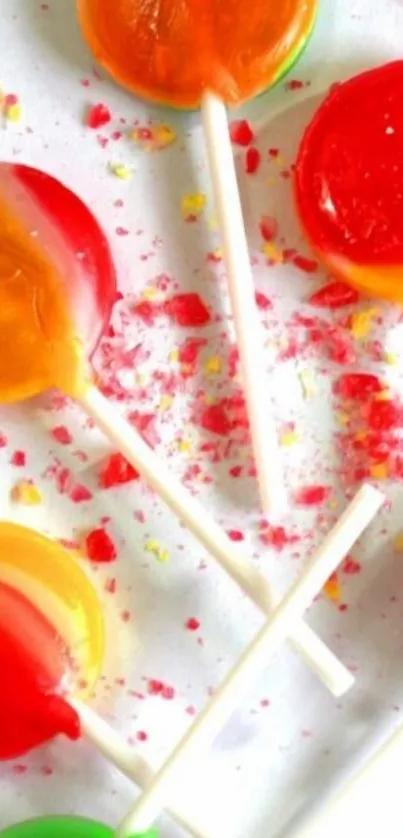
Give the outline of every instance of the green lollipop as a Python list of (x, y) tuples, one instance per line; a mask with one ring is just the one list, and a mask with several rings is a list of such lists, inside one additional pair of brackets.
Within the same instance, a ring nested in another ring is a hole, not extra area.
[[(84, 818), (72, 816), (54, 816), (34, 819), (19, 823), (7, 828), (0, 833), (0, 838), (113, 838), (114, 833), (113, 829), (103, 824)], [(130, 838), (158, 838), (158, 830), (152, 829), (144, 833), (130, 836)]]

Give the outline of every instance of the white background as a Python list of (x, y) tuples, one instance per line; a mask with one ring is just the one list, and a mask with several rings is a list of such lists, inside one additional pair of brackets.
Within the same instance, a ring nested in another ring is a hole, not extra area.
[[(85, 418), (71, 406), (54, 416), (39, 402), (0, 410), (0, 428), (10, 443), (0, 454), (0, 514), (69, 539), (98, 524), (102, 515), (112, 516), (111, 530), (120, 550), (116, 566), (92, 574), (105, 604), (109, 650), (94, 705), (129, 737), (145, 729), (150, 739), (137, 747), (158, 765), (190, 721), (186, 707), (200, 708), (262, 622), (262, 618), (142, 484), (103, 493), (96, 492), (95, 465), (110, 450), (100, 434), (85, 427)], [(206, 253), (218, 246), (218, 235), (207, 222), (212, 213), (202, 134), (196, 117), (151, 111), (105, 78), (95, 79), (92, 59), (78, 33), (72, 0), (50, 0), (48, 12), (35, 0), (0, 0), (0, 79), (6, 91), (19, 94), (24, 114), (20, 124), (4, 123), (0, 131), (1, 158), (31, 163), (52, 172), (79, 193), (93, 208), (109, 235), (116, 256), (121, 291), (137, 299), (161, 272), (173, 277), (181, 290), (196, 290), (222, 319), (202, 331), (209, 343), (201, 358), (222, 353), (224, 330), (232, 334), (222, 268), (206, 264)], [(358, 676), (356, 686), (347, 698), (336, 702), (291, 651), (283, 648), (205, 758), (188, 772), (180, 792), (194, 797), (189, 807), (212, 834), (237, 838), (288, 838), (311, 810), (335, 790), (362, 759), (400, 721), (403, 690), (402, 659), (402, 565), (391, 544), (400, 527), (401, 488), (385, 484), (392, 508), (381, 515), (354, 555), (364, 564), (360, 576), (345, 579), (343, 599), (350, 607), (345, 614), (323, 598), (310, 609), (309, 621)], [(286, 322), (319, 283), (289, 265), (269, 269), (261, 253), (258, 223), (261, 213), (276, 214), (286, 243), (306, 253), (294, 217), (289, 183), (277, 177), (270, 184), (266, 148), (278, 145), (288, 166), (294, 158), (299, 137), (319, 98), (331, 82), (402, 54), (403, 4), (398, 0), (323, 0), (318, 24), (308, 50), (290, 77), (312, 82), (300, 92), (286, 92), (283, 84), (246, 108), (247, 116), (258, 128), (264, 163), (257, 177), (247, 177), (239, 170), (257, 287), (274, 299), (274, 310), (266, 324), (268, 369), (273, 358), (272, 342), (287, 339)], [(267, 399), (280, 424), (295, 420), (303, 442), (285, 451), (290, 491), (311, 482), (333, 483), (338, 506), (324, 509), (320, 527), (316, 510), (306, 516), (291, 506), (285, 526), (312, 534), (299, 549), (301, 561), (264, 549), (257, 537), (260, 514), (254, 479), (227, 480), (229, 463), (211, 464), (199, 457), (203, 472), (213, 477), (210, 485), (191, 485), (225, 527), (246, 531), (245, 549), (282, 590), (298, 572), (304, 556), (344, 504), (343, 490), (331, 471), (339, 456), (332, 445), (335, 409), (329, 396), (332, 377), (341, 371), (319, 357), (311, 361), (319, 390), (313, 399), (304, 399), (298, 374), (301, 363), (294, 359), (268, 370)], [(28, 769), (21, 775), (12, 763), (0, 766), (0, 827), (32, 815), (74, 812), (117, 824), (137, 791), (87, 745), (58, 741), (18, 763)], [(334, 834), (354, 835), (353, 816), (358, 822), (358, 834), (402, 836), (403, 820), (400, 804), (402, 754), (333, 824)], [(179, 453), (175, 441), (183, 427), (196, 448), (204, 433), (192, 425), (192, 408), (199, 386), (221, 395), (234, 387), (223, 373), (218, 382), (204, 375), (189, 379), (168, 410), (156, 412), (161, 451), (181, 478), (196, 455)], [(116, 129), (120, 120), (167, 120), (179, 134), (171, 148), (149, 155), (125, 138), (103, 150), (83, 122), (87, 106), (102, 101), (112, 109)], [(163, 393), (152, 377), (157, 369), (168, 370), (170, 353), (185, 337), (164, 320), (148, 330), (132, 317), (123, 334), (128, 348), (142, 342), (149, 355), (137, 371), (146, 377), (149, 403), (131, 406), (155, 411)], [(58, 456), (96, 493), (93, 502), (78, 507), (56, 493), (43, 471)], [(43, 491), (44, 503), (39, 509), (21, 511), (8, 501), (11, 487), (21, 475), (33, 478)], [(209, 208), (196, 225), (184, 224), (179, 210), (182, 193), (206, 191)], [(177, 697), (171, 702), (148, 696), (142, 701), (128, 694), (128, 689), (147, 692), (147, 678), (158, 678), (175, 687)], [(86, 465), (52, 439), (48, 429), (64, 422), (73, 431), (75, 447), (88, 453)], [(396, 310), (383, 309), (390, 328), (376, 334), (395, 351), (400, 339)], [(170, 560), (161, 566), (143, 547), (151, 536), (170, 551)], [(112, 176), (107, 165), (118, 161), (132, 167), (133, 178), (125, 183)], [(11, 452), (20, 447), (29, 453), (25, 471), (8, 466)], [(373, 367), (399, 388), (401, 367), (378, 364)], [(167, 819), (161, 821), (163, 838), (175, 838), (180, 831)], [(125, 370), (120, 381), (129, 391), (135, 387), (135, 370)], [(193, 615), (201, 621), (197, 635), (185, 631), (184, 622)], [(117, 594), (106, 596), (103, 586), (112, 573), (117, 579)], [(141, 525), (132, 514), (144, 510), (147, 522)], [(124, 624), (119, 615), (128, 607), (132, 621)], [(115, 236), (118, 224), (130, 230), (126, 237)], [(250, 451), (242, 445), (241, 458), (248, 464)], [(365, 352), (357, 368), (370, 367)], [(117, 199), (125, 200), (123, 209), (113, 206)], [(270, 699), (270, 708), (260, 707), (263, 698)]]

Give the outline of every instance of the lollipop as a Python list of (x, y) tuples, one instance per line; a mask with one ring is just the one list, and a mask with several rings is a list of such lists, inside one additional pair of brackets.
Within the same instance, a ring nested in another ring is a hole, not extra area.
[[(21, 399), (54, 385), (73, 395), (104, 431), (106, 435), (242, 588), (267, 615), (273, 606), (272, 592), (263, 575), (247, 564), (235, 545), (136, 432), (116, 411), (91, 382), (88, 361), (107, 322), (116, 291), (114, 270), (107, 243), (92, 214), (70, 191), (49, 176), (24, 166), (0, 164), (0, 346), (0, 402)], [(333, 692), (339, 695), (352, 685), (352, 677), (308, 627), (302, 623), (293, 637), (294, 644)], [(9, 336), (3, 346), (1, 342), (5, 333)]]
[(104, 650), (104, 634), (102, 613), (95, 593), (88, 579), (64, 548), (35, 532), (13, 524), (0, 521), (0, 670), (9, 674), (0, 687), (0, 716), (2, 720), (2, 733), (0, 739), (0, 759), (16, 758), (60, 733), (76, 740), (80, 734), (80, 724), (77, 712), (68, 702), (67, 694), (84, 699), (93, 688), (101, 670)]
[[(55, 816), (26, 821), (7, 828), (0, 833), (0, 838), (113, 838), (113, 830), (106, 825), (83, 818), (71, 816), (67, 817), (61, 816)], [(156, 830), (153, 829), (141, 835), (132, 835), (131, 838), (157, 838), (158, 834)]]
[(403, 93), (403, 61), (397, 61), (363, 73), (333, 88), (314, 116), (303, 137), (297, 160), (295, 190), (297, 208), (305, 234), (315, 252), (333, 274), (365, 292), (403, 303), (403, 230), (401, 222), (403, 210), (403, 115), (401, 105)]
[(284, 505), (284, 487), (275, 426), (270, 417), (270, 408), (262, 394), (270, 391), (265, 379), (262, 332), (255, 302), (254, 286), (228, 127), (225, 103), (235, 106), (259, 94), (277, 82), (296, 60), (307, 42), (315, 21), (317, 0), (256, 0), (252, 5), (244, 0), (209, 0), (155, 0), (145, 3), (140, 0), (77, 0), (83, 32), (96, 57), (117, 80), (135, 93), (153, 101), (177, 107), (201, 107), (215, 202), (224, 244), (224, 254), (238, 342), (262, 505), (265, 512), (277, 515)]
[[(149, 765), (83, 701), (93, 690), (102, 667), (104, 648), (104, 626), (100, 604), (88, 579), (68, 551), (58, 544), (32, 530), (10, 523), (0, 522), (0, 671), (8, 675), (2, 678), (0, 686), (0, 760), (16, 759), (62, 733), (73, 741), (85, 734), (101, 753), (131, 780), (144, 788), (154, 775)], [(205, 838), (203, 831), (192, 823), (179, 807), (174, 807), (172, 815), (180, 826), (197, 838)], [(31, 829), (27, 824), (18, 829)]]

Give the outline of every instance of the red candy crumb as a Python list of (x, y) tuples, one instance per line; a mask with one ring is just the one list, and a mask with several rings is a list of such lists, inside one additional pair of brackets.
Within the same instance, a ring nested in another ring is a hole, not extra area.
[(312, 306), (333, 309), (337, 309), (357, 303), (359, 299), (359, 292), (342, 282), (337, 281), (329, 284), (315, 292), (308, 300)]
[(148, 735), (146, 732), (142, 731), (137, 731), (136, 736), (137, 740), (141, 742), (144, 742), (148, 740)]
[(176, 692), (174, 688), (173, 687), (168, 685), (164, 685), (161, 694), (162, 698), (166, 700), (173, 700), (175, 696)]
[(179, 326), (188, 327), (205, 325), (210, 322), (211, 316), (209, 311), (200, 297), (197, 293), (178, 294), (164, 303), (164, 312), (176, 322)]
[(200, 627), (200, 621), (193, 617), (188, 619), (186, 623), (186, 627), (188, 630), (193, 632), (198, 630)]
[(201, 418), (201, 425), (204, 429), (221, 436), (227, 436), (231, 430), (231, 424), (225, 410), (221, 404), (214, 404), (207, 407), (204, 411)]
[(245, 147), (249, 145), (254, 139), (254, 134), (252, 129), (248, 121), (244, 120), (237, 120), (232, 122), (230, 126), (230, 135), (232, 143)]
[(12, 465), (19, 467), (24, 467), (26, 464), (26, 454), (25, 452), (20, 450), (16, 450), (13, 454), (10, 461)]
[(340, 376), (335, 383), (333, 389), (334, 393), (344, 399), (349, 399), (353, 401), (359, 401), (367, 399), (371, 395), (381, 392), (384, 389), (382, 383), (378, 377), (372, 374), (362, 373), (347, 373)]
[(251, 147), (247, 149), (245, 157), (245, 174), (255, 174), (260, 166), (261, 160), (261, 154), (259, 150), (255, 147)]
[(299, 80), (295, 79), (287, 82), (285, 86), (287, 91), (293, 91), (302, 89), (304, 87), (304, 83)]
[(97, 129), (109, 123), (112, 119), (112, 115), (108, 107), (101, 103), (93, 106), (89, 109), (86, 119), (86, 124), (89, 128), (93, 129)]
[(357, 575), (361, 570), (361, 564), (357, 561), (352, 558), (353, 557), (348, 556), (345, 560), (342, 570), (346, 575)]
[(230, 530), (226, 533), (230, 539), (235, 542), (240, 542), (244, 540), (244, 535), (241, 531), (237, 530)]
[(93, 496), (92, 492), (88, 488), (82, 484), (78, 483), (74, 483), (68, 492), (69, 497), (72, 502), (77, 503), (81, 503), (87, 501), (92, 500)]
[(259, 225), (260, 233), (264, 241), (269, 242), (275, 239), (278, 233), (278, 224), (275, 218), (270, 216), (265, 215), (261, 217)]
[(85, 548), (87, 557), (92, 561), (98, 563), (106, 563), (114, 561), (117, 556), (117, 550), (111, 538), (104, 528), (100, 528), (92, 531), (88, 534), (85, 540)]
[(331, 488), (327, 486), (317, 485), (302, 487), (296, 494), (295, 499), (297, 504), (303, 506), (311, 506), (322, 505), (329, 496), (331, 492)]
[(0, 431), (0, 448), (3, 448), (7, 446), (7, 439), (4, 434), (3, 435)]
[(106, 489), (131, 482), (139, 478), (139, 474), (136, 470), (125, 458), (121, 453), (117, 452), (110, 456), (106, 462), (102, 466), (98, 476), (98, 482), (101, 489)]
[(149, 679), (148, 682), (148, 693), (151, 695), (157, 695), (161, 694), (164, 688), (164, 684), (160, 681), (155, 679)]
[(51, 430), (52, 435), (56, 441), (63, 445), (69, 445), (72, 441), (72, 436), (69, 430), (64, 426), (58, 426)]
[(296, 255), (293, 259), (293, 264), (298, 268), (307, 274), (311, 274), (316, 272), (318, 268), (318, 263), (316, 260), (310, 259), (301, 255)]
[(255, 291), (255, 300), (258, 307), (262, 310), (268, 310), (272, 308), (272, 303), (270, 299), (264, 294), (261, 292), (257, 291), (256, 293)]
[(403, 408), (391, 401), (381, 401), (374, 400), (370, 405), (367, 420), (368, 425), (371, 430), (390, 430), (394, 428), (402, 426), (403, 422)]

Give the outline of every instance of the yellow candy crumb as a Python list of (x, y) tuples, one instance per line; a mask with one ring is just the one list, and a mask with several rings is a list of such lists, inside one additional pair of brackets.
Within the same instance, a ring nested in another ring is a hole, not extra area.
[(403, 552), (403, 533), (400, 533), (396, 538), (394, 541), (393, 546), (395, 551), (398, 552)]
[(299, 442), (300, 438), (298, 432), (294, 430), (295, 431), (288, 430), (280, 433), (280, 447), (290, 447)]
[(332, 601), (336, 601), (340, 600), (341, 594), (341, 587), (336, 573), (333, 573), (325, 584), (323, 589), (325, 593)]
[(151, 286), (147, 288), (142, 292), (142, 297), (148, 300), (154, 300), (158, 297), (161, 296), (159, 291), (156, 287)]
[(278, 250), (275, 244), (268, 242), (264, 242), (262, 245), (262, 252), (271, 260), (275, 262), (280, 263), (284, 262), (284, 257), (282, 252)]
[(22, 113), (22, 109), (20, 104), (16, 103), (5, 108), (5, 116), (8, 120), (13, 122), (17, 122), (21, 119)]
[(122, 164), (110, 164), (110, 169), (113, 174), (120, 179), (125, 181), (130, 179), (132, 176), (132, 172), (129, 167)]
[(399, 362), (399, 355), (396, 353), (391, 352), (386, 350), (385, 355), (385, 361), (388, 365), (392, 366), (396, 366)]
[(194, 194), (187, 194), (183, 195), (181, 202), (181, 210), (184, 217), (192, 216), (196, 216), (200, 215), (205, 207), (206, 203), (206, 195), (203, 193), (196, 193)]
[(216, 374), (220, 372), (222, 368), (222, 362), (220, 356), (212, 356), (205, 362), (205, 369), (207, 373), (212, 374)]
[(162, 547), (158, 541), (154, 539), (150, 539), (149, 541), (144, 544), (144, 550), (152, 554), (156, 557), (159, 562), (163, 563), (169, 560), (170, 555), (168, 550)]
[(298, 374), (302, 388), (304, 397), (308, 399), (316, 395), (317, 391), (314, 375), (312, 370), (305, 368), (307, 369), (300, 370)]
[(371, 465), (370, 469), (370, 473), (373, 478), (377, 480), (382, 480), (388, 478), (389, 474), (388, 462), (382, 462)]
[(366, 337), (374, 326), (374, 319), (379, 313), (377, 309), (372, 308), (365, 311), (352, 314), (350, 331), (357, 340), (361, 340)]
[(180, 439), (178, 442), (178, 450), (182, 453), (189, 453), (192, 449), (192, 442), (188, 439)]
[(155, 127), (154, 132), (157, 148), (164, 148), (172, 143), (176, 140), (177, 136), (176, 132), (167, 124), (160, 124)]
[(15, 484), (11, 491), (11, 498), (13, 502), (28, 506), (40, 505), (42, 502), (42, 496), (38, 488), (32, 483), (26, 480), (22, 480)]
[(177, 349), (173, 349), (169, 354), (168, 358), (171, 363), (177, 363), (179, 360), (179, 350)]
[(345, 426), (349, 423), (350, 419), (350, 418), (347, 414), (342, 412), (338, 412), (335, 417), (339, 425), (344, 426)]
[(174, 400), (173, 397), (167, 394), (163, 394), (161, 397), (158, 407), (159, 411), (165, 411), (169, 409), (172, 405)]

